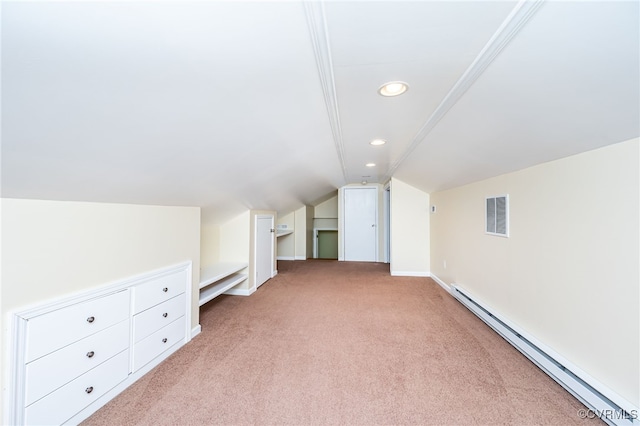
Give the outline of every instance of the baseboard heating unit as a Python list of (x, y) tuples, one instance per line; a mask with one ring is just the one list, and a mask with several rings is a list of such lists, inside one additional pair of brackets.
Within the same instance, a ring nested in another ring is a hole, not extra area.
[(598, 417), (610, 425), (621, 426), (640, 426), (640, 411), (633, 405), (564, 359), (549, 348), (515, 327), (510, 325), (506, 320), (497, 316), (466, 290), (455, 284), (451, 288), (451, 293), (454, 297), (493, 329), (547, 374), (585, 405), (589, 409), (582, 413), (575, 413), (589, 418)]

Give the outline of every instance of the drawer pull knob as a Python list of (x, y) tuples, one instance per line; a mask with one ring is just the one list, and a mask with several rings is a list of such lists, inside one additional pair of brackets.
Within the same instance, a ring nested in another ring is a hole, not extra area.
[(94, 388), (91, 386), (87, 388), (86, 387), (85, 392), (88, 394), (92, 393), (92, 392)]
[(165, 314), (164, 312), (162, 316), (165, 318), (168, 316), (168, 313), (165, 312)]
[(165, 287), (161, 290), (164, 292), (168, 292), (168, 288), (166, 287)]
[(95, 355), (94, 351), (90, 351), (85, 355), (89, 358), (91, 358)]
[(91, 316), (87, 318), (87, 322), (89, 323), (93, 323), (95, 321), (95, 317), (93, 316)]
[(164, 343), (168, 342), (167, 341), (167, 338), (163, 338), (162, 341)]

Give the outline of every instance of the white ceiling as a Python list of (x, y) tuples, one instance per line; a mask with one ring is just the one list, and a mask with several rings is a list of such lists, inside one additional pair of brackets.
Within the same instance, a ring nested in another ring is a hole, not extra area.
[[(202, 206), (206, 219), (221, 221), (247, 208), (275, 209), (283, 213), (313, 202), (346, 183), (386, 181), (391, 175), (428, 192), (449, 188), (640, 136), (639, 2), (391, 1), (273, 2), (191, 1), (2, 2), (2, 197), (150, 204)], [(409, 82), (409, 92), (395, 99), (378, 96), (378, 86), (393, 79)], [(375, 137), (389, 140), (384, 147), (371, 147), (368, 142)], [(373, 161), (376, 168), (363, 167)]]

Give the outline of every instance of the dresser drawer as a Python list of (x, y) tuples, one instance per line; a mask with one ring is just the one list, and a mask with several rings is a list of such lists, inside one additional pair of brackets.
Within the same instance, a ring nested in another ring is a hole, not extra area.
[(134, 345), (133, 360), (133, 371), (137, 370), (174, 345), (183, 341), (185, 334), (185, 317), (183, 316), (161, 329), (142, 340)]
[(26, 357), (26, 363), (38, 358), (111, 326), (128, 318), (129, 314), (129, 290), (124, 290), (119, 292), (93, 299), (31, 318), (27, 322)]
[(129, 351), (125, 350), (119, 354), (36, 402), (25, 409), (25, 423), (29, 425), (58, 425), (63, 423), (127, 378), (129, 373)]
[(187, 275), (186, 271), (181, 271), (154, 279), (149, 282), (133, 287), (133, 314), (136, 314), (178, 295), (185, 292), (185, 286)]
[(182, 316), (184, 316), (185, 312), (186, 295), (183, 292), (182, 294), (166, 301), (134, 316), (133, 323), (133, 327), (134, 343), (136, 343)]
[(129, 347), (130, 320), (126, 320), (27, 364), (25, 375), (25, 405), (29, 405), (86, 372), (96, 367)]

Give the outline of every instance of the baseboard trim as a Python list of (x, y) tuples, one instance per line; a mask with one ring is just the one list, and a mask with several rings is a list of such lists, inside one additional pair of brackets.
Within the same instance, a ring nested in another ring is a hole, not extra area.
[(431, 278), (438, 284), (446, 291), (451, 294), (453, 290), (451, 286), (447, 284), (434, 274), (431, 274)]
[(307, 260), (306, 256), (295, 256), (294, 260)]
[(255, 292), (255, 288), (247, 289), (237, 289), (233, 288), (223, 293), (227, 295), (244, 296), (249, 296)]
[(431, 275), (429, 271), (392, 271), (390, 272), (391, 276), (398, 276), (417, 277), (430, 277)]
[(277, 260), (290, 261), (296, 260), (297, 259), (293, 256), (277, 256)]
[(487, 305), (466, 290), (454, 283), (452, 287), (452, 295), (456, 299), (504, 338), (508, 342), (535, 364), (544, 372), (590, 409), (585, 415), (590, 418), (597, 417), (612, 426), (640, 426), (640, 409), (576, 366), (547, 346), (494, 311)]
[(192, 328), (191, 333), (191, 337), (192, 339), (199, 334), (200, 334), (201, 330), (201, 325), (199, 324)]

